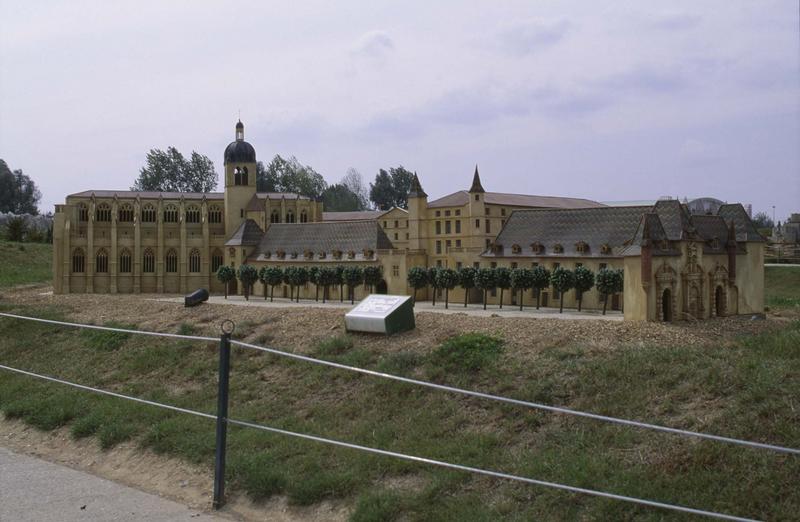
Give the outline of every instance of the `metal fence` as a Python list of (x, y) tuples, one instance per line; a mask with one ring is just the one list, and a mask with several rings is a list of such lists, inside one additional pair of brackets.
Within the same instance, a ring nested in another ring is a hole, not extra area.
[(305, 362), (448, 392), (566, 415), (574, 416), (626, 426), (715, 441), (800, 456), (799, 449), (686, 430), (559, 407), (443, 385), (342, 364), (230, 339), (235, 325), (230, 321), (224, 321), (220, 338), (191, 335), (173, 334), (66, 322), (18, 315), (0, 312), (1, 317), (86, 329), (102, 330), (132, 334), (219, 343), (218, 389), (216, 414), (211, 414), (105, 390), (0, 364), (2, 370), (72, 387), (83, 390), (216, 421), (216, 436), (213, 499), (213, 505), (217, 510), (225, 504), (224, 478), (227, 442), (227, 425), (234, 425), (395, 458), (487, 476), (658, 508), (726, 520), (749, 521), (753, 519), (695, 508), (552, 482), (412, 455), (291, 431), (228, 417), (231, 345)]

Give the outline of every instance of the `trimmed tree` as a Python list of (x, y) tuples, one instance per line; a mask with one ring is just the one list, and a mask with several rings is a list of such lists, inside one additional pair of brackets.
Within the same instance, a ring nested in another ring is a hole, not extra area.
[(525, 268), (516, 268), (511, 270), (510, 279), (511, 286), (514, 291), (518, 292), (520, 302), (519, 304), (521, 312), (523, 310), (524, 294), (525, 290), (532, 288), (533, 282), (533, 274), (532, 270)]
[(308, 269), (309, 281), (315, 285), (315, 301), (319, 301), (319, 288), (320, 284), (319, 279), (321, 268), (316, 266), (315, 266)]
[(593, 271), (584, 266), (578, 266), (574, 271), (574, 285), (579, 313), (582, 309), (582, 302), (583, 294), (591, 289), (595, 283), (595, 275)]
[(230, 282), (236, 279), (236, 274), (235, 270), (231, 267), (226, 265), (221, 265), (216, 272), (216, 276), (219, 281), (223, 284), (224, 288), (224, 294), (226, 300), (228, 296), (229, 286)]
[(248, 300), (252, 289), (252, 285), (258, 280), (258, 272), (254, 266), (247, 264), (243, 264), (239, 266), (237, 275), (239, 280), (242, 284), (245, 299)]
[(329, 289), (331, 285), (335, 285), (337, 282), (337, 274), (335, 268), (331, 267), (322, 267), (320, 270), (320, 283), (323, 289), (323, 303), (325, 303), (329, 297)]
[(382, 279), (382, 266), (368, 266), (363, 268), (364, 278), (364, 283), (368, 289), (369, 292), (372, 293), (376, 285), (380, 283)]
[(295, 274), (295, 278), (296, 282), (297, 290), (296, 302), (300, 303), (299, 302), (300, 287), (308, 283), (309, 279), (309, 273), (307, 268), (301, 266), (296, 269)]
[(344, 277), (344, 273), (345, 267), (341, 265), (337, 265), (335, 268), (336, 276), (336, 284), (338, 284), (340, 292), (340, 302), (343, 302), (344, 297), (343, 294), (343, 288), (345, 284)]
[(415, 304), (418, 289), (426, 287), (428, 283), (427, 271), (425, 268), (416, 266), (409, 269), (407, 276), (407, 284), (414, 289), (412, 300), (412, 304)]
[(541, 291), (550, 286), (550, 280), (551, 274), (544, 266), (537, 266), (531, 270), (532, 279), (530, 288), (532, 288), (535, 294), (536, 300), (536, 309), (540, 310), (540, 303)]
[(558, 267), (551, 274), (550, 282), (554, 289), (560, 293), (560, 308), (559, 312), (563, 314), (563, 308), (564, 294), (574, 287), (574, 273), (571, 271), (562, 267)]
[(438, 287), (445, 289), (445, 304), (446, 310), (449, 306), (449, 291), (457, 286), (459, 281), (458, 273), (454, 270), (450, 268), (444, 268), (438, 272), (437, 276), (438, 278)]
[(432, 290), (432, 306), (436, 307), (435, 306), (437, 290), (439, 289), (438, 284), (438, 273), (442, 268), (434, 266), (427, 269), (427, 274), (428, 284)]
[(596, 286), (598, 290), (602, 295), (603, 299), (603, 315), (606, 315), (608, 297), (624, 290), (624, 274), (623, 269), (603, 269), (598, 272), (596, 279)]
[(364, 281), (364, 274), (362, 268), (357, 265), (344, 267), (342, 278), (348, 289), (349, 296), (352, 304), (354, 304), (354, 295), (355, 289)]
[(475, 287), (476, 270), (471, 267), (463, 267), (458, 271), (459, 279), (459, 285), (464, 291), (464, 307), (467, 307), (468, 300), (469, 290)]
[(263, 287), (263, 292), (264, 300), (268, 299), (267, 298), (268, 292), (268, 285), (266, 281), (266, 276), (268, 267), (263, 267), (258, 270), (258, 280), (262, 283)]
[(487, 304), (487, 296), (490, 289), (496, 288), (496, 270), (493, 268), (481, 268), (476, 271), (475, 286), (479, 289), (483, 291), (483, 309), (486, 310)]
[(274, 292), (274, 288), (279, 285), (283, 283), (284, 279), (284, 272), (281, 268), (277, 267), (270, 267), (265, 269), (265, 277), (263, 280), (270, 288), (270, 301), (273, 302)]
[(499, 289), (500, 287), (500, 309), (502, 309), (503, 305), (504, 290), (511, 288), (511, 269), (504, 267), (497, 267), (495, 271), (496, 284)]
[(290, 301), (293, 300), (294, 294), (294, 287), (296, 278), (295, 273), (298, 267), (290, 266), (284, 269), (283, 274), (283, 282), (290, 286)]

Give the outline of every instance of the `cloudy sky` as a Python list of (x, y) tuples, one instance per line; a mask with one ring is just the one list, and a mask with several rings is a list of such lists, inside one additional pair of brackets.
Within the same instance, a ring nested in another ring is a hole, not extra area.
[(752, 203), (755, 210), (777, 210), (778, 218), (800, 209), (800, 47), (797, 0), (650, 2), (523, 1), (517, 2), (273, 2), (3, 1), (0, 7), (0, 158), (34, 178), (43, 191), (43, 208), (50, 209), (68, 193), (88, 189), (126, 189), (133, 183), (149, 149), (173, 145), (188, 155), (193, 149), (210, 157), (221, 171), (223, 149), (232, 138), (238, 113), (261, 161), (276, 155), (294, 155), (335, 183), (351, 166), (372, 180), (378, 168), (401, 164), (418, 172), (426, 191), (433, 197), (468, 187), (477, 162), (487, 190), (617, 200), (705, 196)]

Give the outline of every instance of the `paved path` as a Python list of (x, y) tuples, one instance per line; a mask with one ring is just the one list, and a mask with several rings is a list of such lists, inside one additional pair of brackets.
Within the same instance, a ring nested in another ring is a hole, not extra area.
[(54, 464), (32, 457), (18, 454), (0, 446), (0, 521), (29, 522), (153, 521), (216, 521), (227, 520), (208, 514), (191, 510), (184, 505), (79, 471)]

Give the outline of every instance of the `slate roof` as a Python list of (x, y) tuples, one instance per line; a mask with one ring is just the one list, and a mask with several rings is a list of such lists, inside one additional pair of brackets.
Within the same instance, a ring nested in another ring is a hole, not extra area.
[(98, 198), (112, 198), (116, 196), (121, 199), (129, 198), (134, 199), (138, 196), (142, 199), (157, 199), (161, 198), (166, 199), (185, 199), (200, 200), (204, 197), (207, 199), (220, 200), (224, 199), (224, 193), (220, 192), (199, 193), (195, 192), (168, 192), (146, 191), (103, 190), (89, 190), (71, 194), (66, 197), (75, 197), (90, 197), (94, 194)]
[[(485, 192), (484, 200), (488, 204), (505, 205), (519, 207), (550, 208), (593, 208), (606, 206), (598, 202), (581, 198), (574, 198), (516, 194), (492, 192)], [(429, 208), (456, 206), (463, 206), (469, 203), (469, 192), (463, 190), (445, 196), (428, 203)]]
[(726, 251), (726, 246), (728, 238), (728, 226), (723, 217), (712, 215), (693, 215), (692, 220), (700, 237), (706, 240), (706, 242), (703, 249), (704, 253), (722, 253)]
[(696, 236), (696, 231), (694, 225), (692, 224), (691, 217), (686, 208), (677, 200), (659, 200), (652, 208), (652, 212), (657, 214), (667, 235), (667, 238), (671, 240), (678, 240), (689, 239)]
[(387, 211), (377, 210), (373, 210), (371, 211), (358, 211), (336, 212), (323, 212), (322, 217), (323, 221), (346, 221), (369, 220), (376, 220)]
[(737, 241), (745, 241), (764, 242), (765, 238), (759, 233), (743, 206), (739, 203), (733, 204), (725, 204), (720, 207), (717, 215), (723, 218), (727, 222), (733, 221), (735, 225)]
[[(349, 261), (364, 260), (363, 250), (389, 249), (393, 247), (392, 243), (377, 223), (370, 221), (332, 221), (328, 222), (296, 223), (271, 224), (263, 235), (254, 253), (251, 257), (258, 261), (277, 260), (276, 253), (281, 250), (286, 253), (285, 261), (291, 261), (290, 253), (298, 253), (296, 261), (305, 261), (303, 255), (307, 250), (317, 255), (324, 251), (327, 255), (326, 259), (333, 260), (331, 254), (337, 250), (346, 253), (352, 250), (357, 256)], [(336, 262), (347, 260), (346, 255)], [(272, 257), (267, 257), (268, 252)]]
[(257, 223), (251, 219), (247, 219), (241, 224), (225, 244), (225, 246), (255, 245), (259, 243), (264, 233), (263, 231)]

